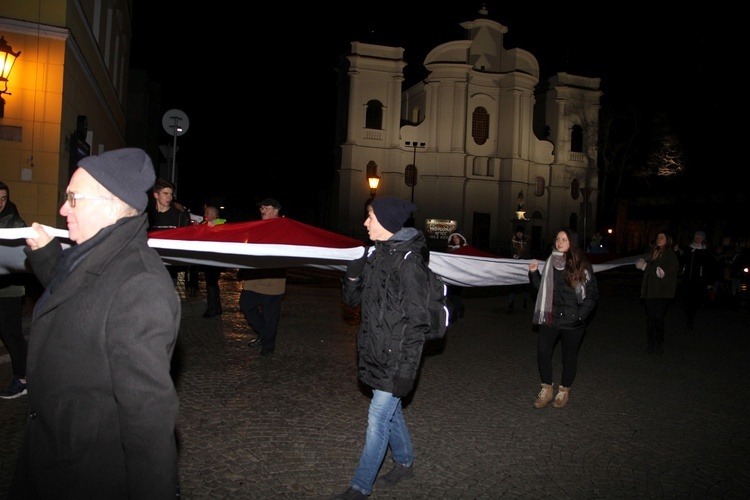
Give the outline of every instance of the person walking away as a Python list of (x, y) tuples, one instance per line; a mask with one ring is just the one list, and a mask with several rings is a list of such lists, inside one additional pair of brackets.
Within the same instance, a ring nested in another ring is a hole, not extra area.
[(389, 486), (413, 474), (414, 452), (402, 410), (402, 400), (412, 392), (421, 360), (425, 336), (429, 330), (429, 314), (425, 291), (428, 284), (428, 266), (429, 253), (423, 233), (412, 227), (403, 227), (407, 220), (416, 209), (412, 203), (393, 197), (376, 198), (368, 207), (368, 215), (364, 224), (374, 245), (365, 251), (362, 257), (349, 262), (342, 284), (343, 301), (348, 306), (361, 306), (361, 320), (357, 339), (359, 380), (372, 389), (364, 448), (348, 490), (338, 497), (344, 499), (361, 499), (370, 495), (389, 446), (394, 464), (392, 469), (378, 479), (378, 485)]
[[(249, 325), (258, 336), (249, 343), (250, 347), (256, 347), (260, 344), (259, 356), (270, 356), (274, 354), (282, 299), (285, 293), (286, 281), (286, 268), (270, 268), (268, 269), (252, 269), (242, 270), (243, 286), (239, 300), (239, 305)], [(276, 199), (267, 198), (257, 204), (262, 220), (267, 220), (280, 218), (281, 205)]]
[[(0, 276), (0, 337), (7, 349), (11, 362), (13, 377), (8, 387), (0, 393), (0, 399), (14, 399), (27, 394), (26, 383), (27, 343), (23, 333), (22, 317), (23, 313), (23, 298), (26, 292), (23, 279), (20, 273)], [(0, 180), (0, 228), (20, 228), (28, 226), (20, 215), (16, 206), (10, 199), (10, 187)]]
[(635, 264), (638, 269), (644, 271), (641, 288), (640, 297), (643, 301), (646, 315), (647, 345), (647, 353), (663, 354), (664, 350), (663, 346), (665, 335), (665, 318), (676, 293), (678, 278), (679, 262), (673, 248), (674, 244), (671, 235), (664, 229), (658, 233), (654, 245), (650, 251), (647, 259), (638, 259)]
[(715, 262), (708, 249), (706, 242), (706, 233), (700, 230), (694, 233), (693, 240), (686, 251), (678, 248), (681, 261), (682, 300), (685, 311), (687, 327), (692, 331), (698, 310), (704, 305), (707, 292), (713, 281)]
[(533, 319), (533, 324), (538, 326), (537, 349), (537, 362), (542, 387), (533, 406), (541, 410), (553, 399), (553, 379), (552, 358), (558, 339), (562, 346), (562, 379), (552, 405), (556, 408), (563, 408), (569, 403), (569, 392), (577, 371), (578, 352), (587, 326), (594, 313), (598, 299), (598, 286), (592, 267), (569, 230), (562, 230), (557, 233), (553, 251), (546, 261), (542, 274), (539, 270), (539, 263), (535, 258), (529, 265), (529, 276), (532, 286), (538, 290)]
[[(528, 238), (524, 235), (524, 227), (519, 225), (511, 239), (514, 253), (513, 256), (514, 259), (528, 259), (530, 255), (530, 250)], [(521, 294), (523, 299), (523, 308), (526, 308), (529, 297), (528, 284), (516, 284), (510, 286), (509, 301), (507, 308), (511, 312), (514, 308), (514, 302), (516, 294)]]
[[(204, 275), (206, 286), (207, 308), (202, 317), (207, 318), (211, 318), (222, 314), (221, 300), (219, 282), (220, 276), (223, 268), (215, 266), (203, 266)], [(224, 224), (227, 220), (219, 218), (219, 208), (210, 205), (205, 207), (203, 223), (208, 227), (212, 227)]]
[(178, 498), (178, 459), (175, 432), (179, 399), (169, 370), (180, 327), (181, 304), (159, 254), (148, 246), (147, 192), (154, 182), (154, 168), (148, 155), (139, 148), (123, 148), (80, 159), (67, 187), (66, 198), (58, 213), (66, 219), (72, 246), (65, 249), (36, 222), (31, 225), (37, 236), (26, 239), (25, 255), (44, 289), (34, 308), (29, 339), (27, 382), (29, 413), (8, 498), (149, 499)]
[[(447, 296), (454, 308), (455, 314), (451, 314), (450, 322), (455, 322), (464, 317), (465, 311), (465, 307), (462, 300), (463, 289), (465, 288), (457, 285), (447, 284)], [(467, 241), (464, 235), (461, 232), (457, 231), (450, 234), (448, 238), (448, 248), (449, 252), (454, 252), (468, 245)]]
[[(152, 188), (153, 197), (155, 201), (148, 213), (149, 225), (149, 231), (158, 231), (188, 226), (192, 223), (188, 212), (180, 209), (175, 206), (174, 199), (174, 194), (175, 188), (174, 184), (167, 180), (159, 178), (155, 182)], [(180, 266), (168, 266), (169, 273), (175, 286), (177, 285), (177, 278), (180, 270)]]

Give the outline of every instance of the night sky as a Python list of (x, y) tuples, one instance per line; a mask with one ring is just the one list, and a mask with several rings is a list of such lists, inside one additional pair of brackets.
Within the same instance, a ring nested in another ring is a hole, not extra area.
[[(135, 0), (133, 14), (133, 49), (131, 67), (149, 70), (150, 79), (161, 82), (163, 110), (181, 108), (190, 118), (190, 130), (178, 138), (179, 198), (196, 211), (207, 197), (223, 196), (232, 202), (249, 204), (268, 196), (280, 199), (288, 216), (300, 219), (313, 206), (318, 189), (332, 179), (337, 65), (353, 40), (405, 47), (406, 77), (412, 81), (424, 76), (421, 64), (428, 51), (441, 43), (465, 38), (459, 23), (475, 19), (482, 2), (458, 1), (440, 3), (421, 1), (342, 2), (343, 6), (277, 3), (278, 9), (250, 4), (251, 15), (223, 17), (224, 13), (179, 2), (168, 4)], [(559, 72), (602, 78), (603, 104), (665, 111), (690, 156), (690, 174), (696, 184), (708, 189), (723, 189), (727, 181), (717, 174), (740, 166), (747, 180), (743, 127), (736, 125), (747, 109), (742, 65), (748, 49), (742, 16), (680, 10), (657, 12), (633, 9), (633, 3), (600, 3), (600, 10), (545, 9), (538, 2), (521, 5), (486, 1), (490, 18), (506, 26), (505, 48), (524, 48), (538, 58), (542, 79)], [(171, 144), (173, 138), (164, 132), (160, 144)], [(221, 74), (216, 72), (233, 66), (236, 70)], [(259, 91), (262, 99), (251, 99)]]

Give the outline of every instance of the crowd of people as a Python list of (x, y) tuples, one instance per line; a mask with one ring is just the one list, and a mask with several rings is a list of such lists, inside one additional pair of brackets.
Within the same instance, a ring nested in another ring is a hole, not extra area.
[[(148, 245), (149, 232), (186, 227), (194, 223), (185, 209), (174, 202), (175, 184), (155, 177), (152, 162), (142, 149), (124, 148), (81, 159), (68, 184), (59, 214), (66, 219), (71, 246), (66, 248), (41, 225), (32, 221), (33, 236), (26, 238), (24, 253), (43, 290), (34, 307), (28, 342), (21, 329), (23, 287), (5, 275), (0, 280), (0, 333), (12, 360), (12, 381), (0, 395), (7, 400), (27, 395), (30, 411), (11, 486), (10, 498), (50, 498), (62, 490), (78, 498), (179, 498), (177, 447), (175, 432), (179, 403), (170, 368), (182, 318), (181, 302), (174, 290), (181, 269), (164, 264), (158, 253)], [(430, 317), (424, 295), (430, 252), (423, 232), (407, 224), (417, 207), (411, 202), (388, 196), (371, 200), (364, 223), (371, 244), (363, 245), (361, 256), (348, 262), (341, 284), (342, 302), (361, 311), (356, 343), (358, 380), (371, 391), (363, 448), (346, 490), (338, 499), (368, 498), (376, 487), (394, 484), (413, 475), (415, 455), (402, 404), (415, 391)], [(512, 310), (517, 296), (534, 305), (529, 322), (536, 335), (536, 358), (540, 389), (529, 401), (535, 409), (567, 407), (578, 368), (578, 354), (588, 326), (595, 318), (600, 289), (591, 263), (572, 230), (560, 229), (543, 261), (533, 257), (523, 225), (511, 237), (513, 258), (528, 261), (528, 283), (511, 286), (508, 309)], [(698, 230), (685, 249), (675, 244), (669, 231), (663, 228), (636, 267), (643, 272), (640, 295), (645, 309), (646, 354), (664, 354), (667, 312), (678, 296), (684, 306), (687, 328), (692, 329), (723, 268), (732, 267), (737, 255), (721, 255), (707, 247), (705, 232)], [(286, 268), (244, 270), (236, 276), (243, 281), (238, 304), (254, 337), (248, 344), (261, 357), (273, 356), (286, 288)], [(219, 267), (201, 266), (183, 270), (193, 282), (202, 272), (206, 287), (206, 319), (222, 315)], [(10, 188), (0, 181), (0, 228), (28, 227), (10, 198)], [(280, 202), (268, 197), (257, 204), (262, 222), (282, 218)], [(200, 230), (221, 230), (220, 207), (206, 203)], [(447, 251), (456, 252), (469, 244), (463, 233), (457, 230), (448, 236)], [(465, 313), (460, 286), (449, 287), (458, 319)], [(553, 371), (553, 357), (558, 344), (563, 367), (557, 379)], [(388, 448), (393, 462), (386, 473), (380, 474)]]

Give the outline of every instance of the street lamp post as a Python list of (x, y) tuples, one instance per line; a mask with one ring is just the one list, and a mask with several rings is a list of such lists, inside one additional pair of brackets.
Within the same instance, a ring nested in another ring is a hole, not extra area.
[(518, 194), (517, 201), (516, 216), (517, 220), (522, 220), (524, 221), (529, 220), (525, 217), (524, 200), (523, 191), (521, 190)]
[(368, 177), (368, 182), (371, 192), (371, 200), (374, 200), (376, 193), (380, 180), (380, 176), (376, 175), (371, 175), (373, 176)]
[(405, 141), (405, 145), (413, 147), (413, 163), (406, 166), (405, 173), (405, 182), (407, 186), (411, 187), (411, 202), (414, 203), (414, 187), (417, 183), (416, 153), (417, 148), (425, 148), (425, 142), (418, 143), (417, 141)]
[(587, 236), (588, 214), (589, 197), (594, 188), (589, 187), (585, 187), (580, 189), (583, 196), (584, 202), (584, 206), (583, 215), (584, 213), (583, 222), (583, 238), (581, 242), (581, 247), (585, 249), (588, 244)]
[(364, 215), (366, 219), (368, 215), (368, 209), (369, 205), (373, 202), (376, 196), (376, 192), (379, 185), (380, 180), (380, 176), (374, 173), (374, 168), (368, 175), (367, 179), (371, 194), (369, 198), (365, 202), (364, 207), (365, 211)]
[(189, 129), (189, 120), (186, 114), (182, 111), (178, 109), (171, 109), (164, 114), (162, 120), (162, 124), (165, 131), (169, 134), (173, 136), (172, 163), (172, 167), (170, 173), (170, 179), (173, 184), (177, 182), (176, 167), (177, 137), (183, 135)]

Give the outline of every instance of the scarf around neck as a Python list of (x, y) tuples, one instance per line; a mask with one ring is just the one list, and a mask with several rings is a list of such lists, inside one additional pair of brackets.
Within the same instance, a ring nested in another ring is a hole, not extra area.
[(534, 325), (549, 324), (552, 322), (552, 305), (554, 290), (554, 274), (553, 269), (560, 271), (564, 270), (566, 259), (565, 253), (554, 250), (546, 261), (543, 271), (540, 288), (534, 311), (533, 322)]

